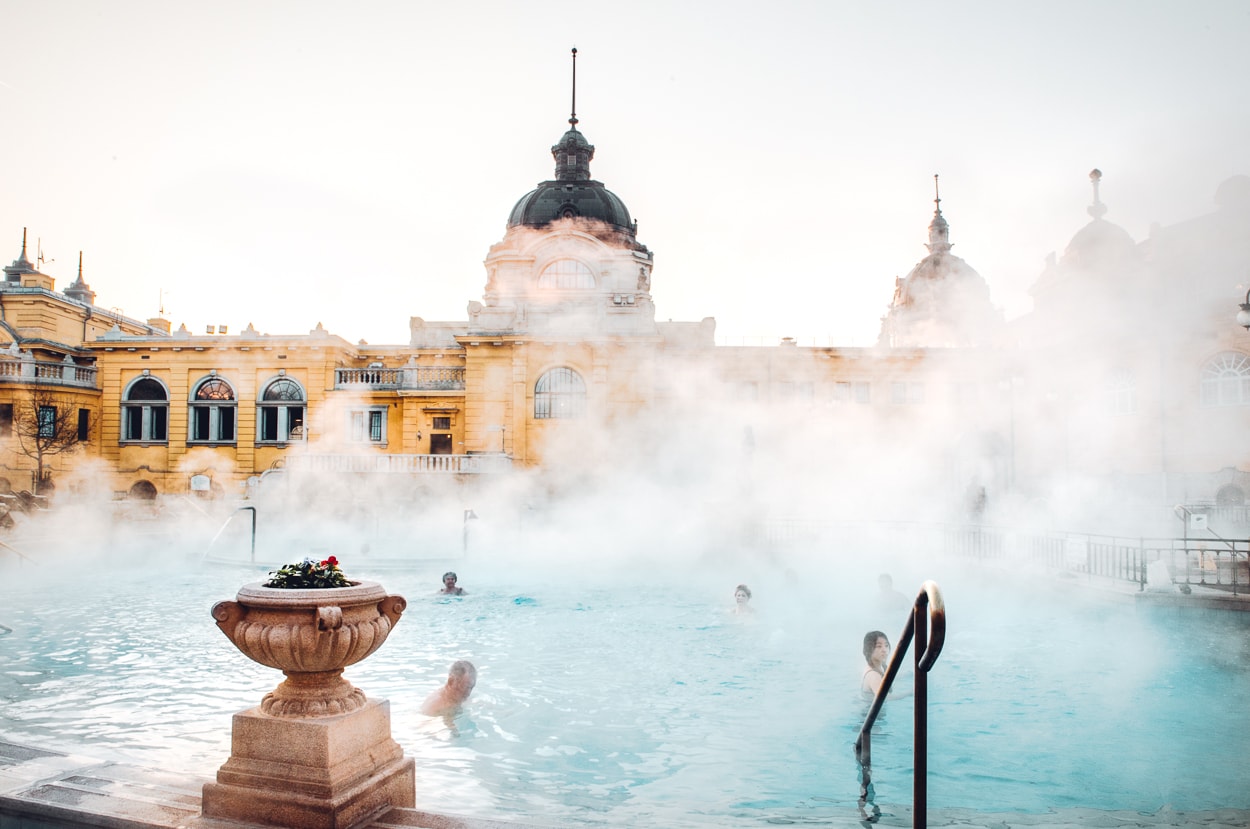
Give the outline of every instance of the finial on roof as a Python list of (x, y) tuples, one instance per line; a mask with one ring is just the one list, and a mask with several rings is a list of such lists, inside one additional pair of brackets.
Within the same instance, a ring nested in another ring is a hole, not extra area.
[(78, 281), (82, 283), (82, 276), (83, 254), (81, 249), (79, 253), (78, 274)]
[(938, 183), (939, 175), (934, 173), (935, 197), (935, 211), (934, 216), (929, 226), (929, 242), (926, 246), (931, 254), (944, 254), (949, 252), (952, 246), (949, 240), (949, 224), (943, 216), (940, 207), (940, 193)]
[(1107, 210), (1106, 206), (1100, 201), (1099, 190), (1100, 181), (1102, 174), (1100, 170), (1095, 168), (1089, 174), (1093, 190), (1093, 202), (1087, 210), (1088, 214), (1095, 219), (1099, 219), (1106, 214)]
[(578, 122), (576, 115), (576, 64), (577, 50), (575, 46), (572, 49), (572, 91), (571, 114), (569, 122), (574, 128)]
[(23, 238), (20, 259), (25, 261), (27, 257), (27, 228), (23, 227)]

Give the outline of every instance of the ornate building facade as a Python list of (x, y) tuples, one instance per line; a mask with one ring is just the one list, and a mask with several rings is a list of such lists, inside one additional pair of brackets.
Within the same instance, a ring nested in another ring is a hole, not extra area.
[[(864, 447), (891, 448), (898, 462), (894, 475), (951, 507), (971, 494), (1020, 503), (1121, 496), (1145, 504), (1243, 503), (1250, 481), (1250, 334), (1231, 321), (1250, 269), (1250, 179), (1235, 177), (1220, 188), (1216, 213), (1155, 231), (1141, 244), (1106, 219), (1096, 170), (1091, 221), (1045, 269), (1034, 287), (1035, 311), (1005, 324), (984, 279), (952, 251), (939, 197), (929, 231), (928, 254), (897, 286), (873, 348), (806, 348), (789, 341), (757, 348), (715, 346), (715, 321), (657, 322), (652, 252), (640, 241), (625, 202), (589, 175), (594, 150), (572, 119), (552, 151), (555, 175), (520, 198), (509, 214), (504, 238), (488, 249), (484, 292), (459, 323), (411, 318), (409, 343), (378, 346), (352, 343), (317, 326), (306, 334), (273, 336), (255, 331), (192, 333), (158, 317), (143, 323), (103, 310), (82, 276), (62, 292), (27, 259), (25, 243), (0, 286), (0, 481), (18, 489), (95, 486), (118, 498), (181, 494), (244, 497), (276, 472), (378, 473), (428, 481), (610, 463), (603, 447), (642, 454), (666, 444), (664, 434), (696, 442), (709, 422), (741, 442), (736, 451), (797, 466), (814, 456), (853, 479)], [(72, 427), (76, 439), (44, 458), (30, 440)], [(588, 434), (618, 436), (587, 446)]]

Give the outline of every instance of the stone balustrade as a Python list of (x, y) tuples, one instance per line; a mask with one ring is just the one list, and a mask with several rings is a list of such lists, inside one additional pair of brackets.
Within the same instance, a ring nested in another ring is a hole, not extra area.
[(65, 361), (40, 361), (32, 359), (0, 359), (0, 382), (68, 386), (96, 389), (97, 371), (95, 367), (76, 364), (70, 358)]
[(335, 389), (365, 388), (374, 389), (397, 389), (431, 391), (461, 391), (465, 389), (465, 369), (460, 367), (423, 366), (408, 365), (403, 367), (383, 368), (349, 368), (343, 367), (335, 369)]
[(513, 466), (511, 458), (503, 454), (464, 455), (367, 454), (363, 455), (339, 454), (299, 454), (286, 459), (286, 467), (292, 471), (324, 472), (341, 473), (428, 474), (497, 474), (509, 472)]

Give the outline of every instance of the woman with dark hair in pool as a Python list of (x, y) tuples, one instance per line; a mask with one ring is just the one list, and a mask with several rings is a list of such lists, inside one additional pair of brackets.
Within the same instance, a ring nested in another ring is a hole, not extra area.
[(890, 652), (890, 647), (888, 639), (882, 631), (873, 630), (865, 634), (863, 641), (863, 654), (867, 665), (861, 677), (861, 692), (866, 699), (875, 698), (883, 680), (885, 674)]
[(745, 584), (739, 584), (736, 588), (734, 593), (735, 601), (735, 606), (732, 612), (736, 614), (747, 614), (753, 612), (754, 609), (749, 604), (752, 594), (750, 588)]

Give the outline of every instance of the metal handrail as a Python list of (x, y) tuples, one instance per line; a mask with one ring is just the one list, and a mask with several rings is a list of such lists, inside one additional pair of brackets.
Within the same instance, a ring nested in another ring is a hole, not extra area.
[[(915, 671), (913, 769), (913, 827), (927, 826), (927, 674), (936, 662), (944, 644), (946, 623), (944, 602), (938, 584), (927, 579), (915, 600), (884, 677), (875, 695), (855, 743), (856, 756), (861, 769), (859, 806), (862, 811), (869, 800), (871, 785), (871, 730), (897, 675), (908, 647), (915, 640), (914, 659)], [(928, 609), (927, 625), (924, 617), (926, 605)]]
[(201, 562), (207, 560), (208, 554), (227, 527), (237, 515), (238, 511), (251, 510), (251, 543), (250, 556), (251, 562), (255, 564), (257, 516), (256, 506), (247, 505), (238, 507), (228, 516), (201, 555)]
[(4, 542), (0, 542), (0, 547), (13, 553), (23, 560), (32, 563), (37, 563), (35, 559), (34, 559), (12, 546)]

